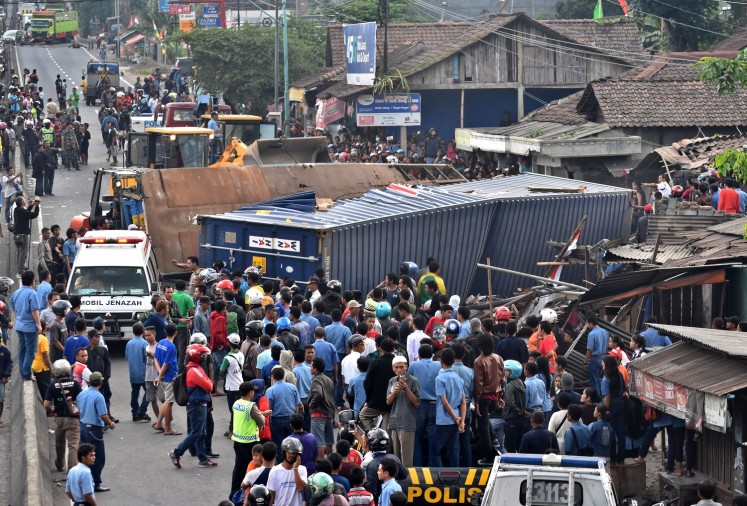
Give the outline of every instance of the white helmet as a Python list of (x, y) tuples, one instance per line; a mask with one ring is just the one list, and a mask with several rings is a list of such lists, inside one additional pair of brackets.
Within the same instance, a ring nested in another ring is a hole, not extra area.
[(51, 121), (48, 119), (44, 119), (43, 124), (44, 126), (48, 126), (51, 125)]
[(246, 300), (247, 304), (252, 305), (258, 305), (262, 303), (264, 296), (261, 291), (255, 288), (252, 288), (247, 291)]
[(203, 333), (197, 332), (191, 335), (190, 344), (198, 344), (207, 345), (207, 339), (206, 337)]
[(26, 128), (32, 127), (33, 129), (34, 123), (34, 122), (30, 120), (26, 120), (24, 125), (25, 125)]
[(120, 91), (116, 93), (116, 97), (119, 98), (123, 97), (124, 96), (124, 92)]
[(557, 313), (554, 310), (549, 308), (544, 308), (540, 313), (541, 319), (542, 321), (546, 321), (552, 323), (556, 323), (558, 319)]

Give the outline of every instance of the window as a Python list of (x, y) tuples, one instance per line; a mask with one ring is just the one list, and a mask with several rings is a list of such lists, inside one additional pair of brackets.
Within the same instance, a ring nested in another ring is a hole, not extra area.
[(123, 295), (143, 296), (150, 293), (144, 268), (136, 267), (105, 266), (107, 267), (75, 267), (73, 272), (69, 291), (70, 295), (104, 295), (108, 296)]

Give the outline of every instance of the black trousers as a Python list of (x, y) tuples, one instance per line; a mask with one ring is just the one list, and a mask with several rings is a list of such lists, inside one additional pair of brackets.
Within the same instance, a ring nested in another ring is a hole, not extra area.
[(232, 497), (234, 492), (240, 488), (242, 480), (246, 474), (247, 467), (252, 459), (252, 449), (255, 443), (240, 443), (234, 440), (233, 443), (235, 458), (234, 468), (232, 473), (231, 488), (230, 493)]

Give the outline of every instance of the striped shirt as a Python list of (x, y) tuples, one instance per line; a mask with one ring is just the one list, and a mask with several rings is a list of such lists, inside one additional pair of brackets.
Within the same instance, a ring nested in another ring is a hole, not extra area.
[(354, 487), (350, 489), (347, 495), (349, 506), (374, 506), (374, 499), (372, 494), (363, 487)]

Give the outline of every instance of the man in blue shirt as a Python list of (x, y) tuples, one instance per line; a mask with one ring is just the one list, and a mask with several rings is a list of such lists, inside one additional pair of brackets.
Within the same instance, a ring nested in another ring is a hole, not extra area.
[(103, 375), (99, 372), (93, 372), (89, 379), (89, 387), (76, 397), (80, 416), (80, 441), (94, 446), (96, 455), (95, 462), (91, 469), (94, 483), (94, 490), (98, 492), (109, 491), (108, 487), (103, 486), (101, 476), (105, 463), (104, 429), (105, 425), (112, 431), (117, 425), (108, 417), (106, 403), (104, 397), (99, 391), (103, 384)]
[(47, 306), (47, 302), (48, 294), (52, 291), (52, 287), (50, 283), (51, 279), (51, 273), (47, 270), (42, 270), (39, 274), (40, 283), (36, 290), (38, 301), (38, 306), (40, 311)]
[(350, 381), (347, 389), (348, 395), (353, 397), (353, 409), (355, 416), (357, 416), (365, 403), (366, 399), (365, 385), (364, 384), (370, 361), (367, 357), (362, 356), (357, 359), (357, 367), (360, 373), (352, 379)]
[(646, 326), (646, 330), (640, 333), (646, 340), (645, 345), (650, 348), (670, 346), (672, 344), (670, 339), (667, 335), (660, 334), (658, 330), (649, 326), (648, 324), (656, 324), (658, 321), (656, 317), (652, 315), (647, 318)]
[[(131, 409), (133, 421), (149, 421), (151, 420), (147, 413), (147, 402), (145, 382), (146, 355), (147, 341), (143, 338), (144, 328), (139, 321), (133, 325), (133, 338), (126, 344), (125, 354), (128, 364), (131, 387)], [(138, 403), (139, 391), (143, 389), (143, 396), (142, 401)]]
[(281, 366), (279, 366), (272, 370), (272, 377), (274, 384), (266, 391), (265, 396), (269, 401), (272, 412), (270, 423), (270, 428), (273, 442), (280, 448), (284, 439), (290, 435), (292, 431), (290, 425), (290, 415), (299, 412), (302, 408), (301, 401), (297, 387), (284, 381), (285, 371)]
[(325, 360), (325, 369), (324, 373), (335, 382), (338, 374), (338, 370), (339, 366), (338, 361), (338, 355), (335, 346), (325, 340), (326, 333), (325, 329), (321, 327), (317, 327), (314, 331), (314, 336), (315, 340), (313, 344), (316, 356)]
[(69, 277), (72, 272), (72, 267), (77, 256), (78, 248), (76, 242), (78, 235), (77, 229), (72, 228), (68, 228), (66, 232), (67, 239), (63, 244), (62, 250), (65, 272)]
[(11, 295), (11, 305), (16, 315), (15, 329), (19, 339), (18, 358), (21, 378), (25, 380), (32, 380), (31, 366), (37, 350), (38, 340), (38, 335), (42, 330), (39, 314), (39, 307), (37, 295), (33, 287), (35, 282), (33, 271), (27, 270), (21, 276), (22, 287)]
[(319, 320), (311, 315), (312, 307), (311, 302), (307, 300), (301, 304), (301, 313), (300, 319), (308, 324), (312, 331), (313, 332), (316, 328), (320, 326)]
[(210, 153), (211, 163), (215, 163), (220, 155), (219, 150), (220, 146), (221, 132), (221, 125), (218, 120), (219, 116), (217, 111), (213, 111), (211, 114), (211, 118), (208, 122), (207, 127), (213, 130), (213, 138), (210, 142)]
[(74, 364), (76, 362), (75, 358), (77, 350), (82, 347), (87, 348), (90, 346), (90, 340), (85, 336), (87, 327), (85, 318), (79, 318), (75, 320), (74, 327), (74, 334), (69, 336), (65, 342), (63, 356), (70, 364)]
[(526, 378), (525, 382), (526, 394), (526, 407), (527, 411), (542, 410), (546, 388), (544, 381), (537, 376), (538, 372), (538, 368), (537, 364), (533, 362), (528, 362), (525, 367), (525, 372)]
[[(326, 336), (325, 340), (335, 346), (338, 357), (338, 362), (341, 362), (347, 354), (346, 346), (352, 334), (349, 328), (345, 326), (341, 323), (342, 317), (342, 313), (340, 309), (334, 309), (330, 311), (330, 316), (332, 320), (332, 324), (325, 327)], [(335, 402), (338, 407), (342, 407), (344, 404), (343, 396), (344, 390), (344, 384), (341, 370), (338, 365), (337, 380), (335, 390)]]
[(293, 373), (296, 379), (296, 385), (304, 410), (303, 409), (304, 421), (304, 429), (308, 432), (307, 425), (310, 429), (310, 414), (308, 410), (307, 401), (312, 377), (310, 368), (305, 361), (305, 349), (298, 349), (294, 351), (294, 362)]
[(157, 342), (159, 342), (166, 339), (166, 326), (168, 322), (167, 318), (169, 307), (168, 301), (164, 300), (159, 300), (156, 304), (154, 312), (149, 315), (143, 323), (144, 328), (152, 327), (155, 329)]
[[(474, 370), (464, 365), (463, 362), (466, 352), (464, 345), (460, 342), (454, 342), (451, 347), (455, 354), (455, 361), (453, 367), (454, 370), (461, 379), (463, 383), (463, 390), (467, 407), (472, 401), (472, 396), (475, 389), (474, 384)], [(470, 431), (466, 430), (460, 434), (460, 465), (464, 467), (472, 467), (472, 457), (471, 438)], [(465, 427), (469, 427), (471, 423), (471, 415), (468, 409), (465, 421)]]
[(464, 386), (462, 380), (452, 368), (455, 361), (455, 355), (452, 349), (446, 348), (441, 353), (441, 362), (442, 370), (435, 380), (435, 389), (438, 400), (436, 404), (436, 418), (435, 437), (429, 440), (429, 467), (443, 467), (440, 453), (445, 447), (447, 455), (447, 467), (458, 467), (460, 450), (459, 434), (465, 430), (466, 410), (466, 402), (464, 392)]
[[(165, 434), (172, 435), (179, 435), (182, 433), (172, 429), (171, 424), (173, 419), (172, 414), (172, 408), (174, 401), (173, 382), (178, 372), (177, 351), (176, 346), (172, 343), (177, 331), (176, 325), (169, 324), (171, 328), (172, 332), (166, 334), (166, 338), (157, 343), (154, 355), (154, 362), (159, 374), (154, 382), (158, 389), (158, 396), (164, 399), (159, 413), (159, 417), (156, 423), (155, 429), (159, 431), (163, 430)], [(156, 334), (156, 327), (145, 327), (145, 331)], [(159, 301), (159, 303), (166, 301)]]
[(413, 462), (415, 467), (421, 467), (426, 465), (422, 458), (424, 439), (427, 435), (429, 441), (435, 439), (436, 415), (436, 404), (437, 400), (435, 388), (435, 380), (441, 370), (441, 364), (432, 360), (433, 352), (432, 346), (428, 344), (421, 344), (418, 349), (419, 360), (411, 363), (409, 367), (409, 374), (418, 379), (420, 387), (420, 404), (417, 409), (417, 414), (415, 440)]
[(598, 320), (596, 316), (592, 314), (587, 316), (587, 345), (585, 358), (583, 364), (588, 366), (588, 383), (590, 387), (596, 388), (599, 393), (601, 388), (602, 358), (607, 352), (607, 348), (609, 340), (609, 335), (606, 330), (598, 326)]
[(91, 470), (91, 467), (95, 465), (96, 457), (95, 447), (90, 444), (84, 443), (78, 446), (77, 452), (78, 464), (69, 470), (66, 481), (66, 494), (75, 504), (82, 503), (95, 504), (95, 487)]
[(574, 404), (569, 406), (567, 414), (567, 419), (570, 425), (566, 431), (564, 439), (564, 451), (565, 455), (587, 456), (591, 454), (591, 432), (589, 428), (581, 422), (582, 410), (582, 406)]

